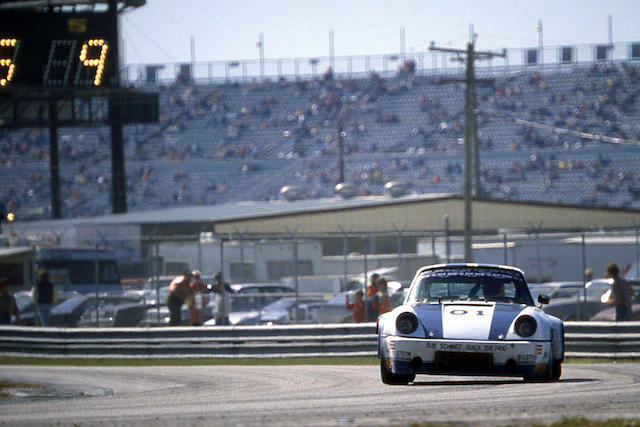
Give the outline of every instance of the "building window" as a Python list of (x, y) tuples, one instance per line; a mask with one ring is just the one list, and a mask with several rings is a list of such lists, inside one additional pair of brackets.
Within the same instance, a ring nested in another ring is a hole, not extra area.
[(537, 64), (538, 60), (538, 51), (539, 50), (531, 48), (533, 49), (527, 49), (525, 52), (526, 56), (525, 59), (525, 64), (528, 65), (533, 65)]
[(251, 282), (255, 281), (254, 264), (252, 263), (230, 262), (230, 272), (231, 280), (235, 282)]
[(632, 60), (639, 60), (640, 58), (640, 43), (632, 43), (631, 46), (631, 54), (630, 56)]
[(561, 47), (560, 52), (560, 62), (563, 63), (569, 63), (574, 62), (574, 49), (575, 48), (566, 46), (567, 47)]
[(607, 45), (598, 45), (600, 46), (596, 46), (596, 61), (605, 61), (609, 59), (609, 53), (611, 49), (611, 46)]
[[(279, 280), (283, 277), (291, 277), (294, 275), (293, 268), (293, 261), (269, 261), (267, 264), (267, 274), (269, 280)], [(297, 272), (299, 276), (313, 275), (313, 265), (311, 260), (299, 260)]]

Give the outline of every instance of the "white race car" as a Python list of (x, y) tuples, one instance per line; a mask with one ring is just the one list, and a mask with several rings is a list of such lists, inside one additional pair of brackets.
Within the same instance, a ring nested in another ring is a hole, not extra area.
[[(561, 375), (561, 367), (564, 357), (564, 333), (562, 320), (545, 313), (534, 304), (522, 271), (514, 267), (480, 264), (439, 264), (420, 268), (415, 275), (403, 305), (379, 317), (377, 322), (378, 346), (382, 382), (386, 384), (406, 384), (414, 380), (416, 374), (427, 374), (520, 376), (527, 380), (558, 380)], [(542, 295), (537, 299), (540, 304), (548, 303), (549, 297)]]

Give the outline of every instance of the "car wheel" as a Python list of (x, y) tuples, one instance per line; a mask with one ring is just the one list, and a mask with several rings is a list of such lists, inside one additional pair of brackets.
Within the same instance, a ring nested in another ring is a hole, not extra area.
[(415, 379), (415, 374), (395, 374), (390, 371), (387, 367), (384, 358), (380, 358), (380, 365), (381, 379), (384, 384), (391, 385), (406, 385), (411, 382)]
[(560, 361), (553, 361), (551, 365), (551, 371), (548, 376), (548, 380), (553, 381), (558, 381), (560, 378), (562, 374), (562, 362)]

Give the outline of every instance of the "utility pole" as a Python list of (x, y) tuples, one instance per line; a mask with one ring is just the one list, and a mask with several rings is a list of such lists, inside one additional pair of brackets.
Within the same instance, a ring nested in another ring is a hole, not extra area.
[[(474, 64), (476, 59), (488, 59), (497, 56), (506, 57), (506, 50), (501, 53), (488, 52), (475, 52), (473, 39), (467, 45), (467, 49), (438, 48), (432, 42), (429, 48), (430, 51), (437, 51), (456, 54), (455, 59), (466, 63), (465, 79), (445, 78), (441, 79), (441, 83), (460, 82), (465, 83), (466, 87), (465, 96), (464, 167), (464, 256), (465, 262), (473, 262), (472, 249), (472, 195), (473, 157), (476, 132), (475, 109), (475, 83), (491, 83), (493, 80), (479, 79), (475, 78)], [(479, 182), (475, 183), (479, 186)]]

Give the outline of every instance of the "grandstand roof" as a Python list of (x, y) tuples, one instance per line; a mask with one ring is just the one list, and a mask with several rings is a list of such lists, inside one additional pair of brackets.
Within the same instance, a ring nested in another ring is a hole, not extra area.
[[(324, 235), (348, 233), (420, 232), (427, 231), (440, 232), (445, 230), (445, 217), (448, 217), (450, 232), (460, 233), (464, 226), (464, 204), (461, 196), (448, 194), (431, 194), (396, 198), (382, 197), (363, 197), (345, 200), (338, 198), (316, 199), (288, 202), (282, 201), (240, 202), (206, 206), (175, 208), (123, 214), (111, 214), (98, 217), (29, 222), (9, 225), (22, 230), (47, 226), (103, 226), (140, 225), (143, 234), (170, 235), (212, 231), (216, 234), (275, 234)], [(502, 229), (552, 231), (571, 231), (601, 228), (628, 228), (640, 225), (640, 210), (618, 209), (482, 199), (473, 201), (473, 225), (475, 232), (496, 232)]]

